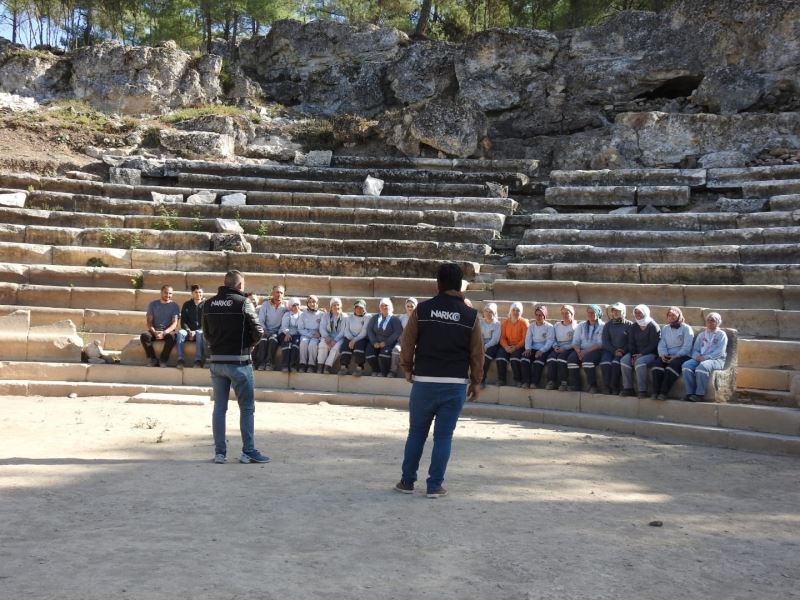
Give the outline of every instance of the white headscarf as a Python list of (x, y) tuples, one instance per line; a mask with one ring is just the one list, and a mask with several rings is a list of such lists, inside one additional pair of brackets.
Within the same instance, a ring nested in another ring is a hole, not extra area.
[(498, 320), (497, 317), (498, 308), (496, 303), (492, 302), (490, 302), (485, 304), (483, 310), (489, 310), (493, 315), (493, 317), (492, 322), (496, 322)]
[(650, 310), (648, 306), (641, 304), (635, 307), (633, 311), (640, 311), (645, 317), (642, 319), (635, 318), (637, 324), (641, 327), (645, 327), (654, 320), (650, 316)]
[(510, 317), (512, 316), (512, 312), (515, 308), (520, 310), (520, 318), (522, 317), (523, 311), (523, 306), (521, 302), (513, 302), (510, 306), (508, 316)]

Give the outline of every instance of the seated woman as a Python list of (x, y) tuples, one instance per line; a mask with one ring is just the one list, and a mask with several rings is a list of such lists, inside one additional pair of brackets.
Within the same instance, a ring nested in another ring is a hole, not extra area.
[(546, 321), (548, 311), (545, 304), (537, 304), (534, 309), (534, 321), (529, 324), (525, 340), (525, 349), (522, 355), (521, 365), (523, 388), (536, 389), (540, 382), (547, 355), (550, 351), (555, 341), (554, 326)]
[(683, 364), (682, 373), (686, 389), (685, 401), (700, 402), (704, 401), (705, 392), (709, 377), (712, 371), (722, 369), (725, 363), (727, 344), (727, 334), (719, 328), (722, 322), (721, 316), (715, 312), (707, 314), (705, 321), (707, 327), (695, 337), (690, 359)]
[(329, 312), (323, 315), (319, 327), (320, 338), (317, 353), (317, 373), (325, 372), (329, 374), (334, 374), (333, 366), (338, 356), (344, 336), (344, 321), (348, 314), (341, 312), (341, 299), (337, 297), (332, 297), (329, 303)]
[(500, 348), (497, 355), (498, 386), (506, 385), (507, 371), (508, 364), (511, 364), (514, 383), (518, 386), (522, 386), (521, 363), (521, 357), (524, 350), (524, 343), (529, 324), (527, 320), (522, 317), (523, 308), (521, 302), (512, 302), (508, 317), (501, 325)]
[(554, 390), (557, 386), (560, 391), (567, 391), (567, 359), (572, 349), (574, 334), (577, 324), (574, 320), (575, 309), (572, 305), (564, 304), (560, 311), (562, 319), (554, 325), (554, 344), (547, 357), (546, 363), (548, 368), (548, 382), (546, 386), (546, 390)]
[(576, 330), (573, 338), (572, 349), (568, 356), (567, 362), (568, 374), (568, 391), (581, 391), (580, 370), (581, 365), (586, 373), (588, 387), (588, 393), (597, 393), (597, 382), (596, 367), (600, 360), (602, 352), (602, 331), (604, 326), (602, 319), (602, 309), (597, 304), (591, 304), (587, 309), (587, 320), (581, 323)]
[(621, 359), (627, 352), (629, 335), (633, 323), (625, 318), (626, 314), (626, 307), (622, 302), (617, 302), (609, 308), (611, 319), (605, 323), (602, 333), (603, 349), (600, 365), (603, 377), (603, 385), (600, 390), (604, 393), (619, 394), (621, 390)]
[(369, 342), (366, 348), (366, 358), (372, 370), (373, 376), (386, 377), (390, 371), (392, 350), (400, 337), (403, 327), (398, 317), (393, 315), (393, 302), (388, 298), (382, 298), (379, 303), (379, 312), (370, 319), (367, 329), (367, 335)]
[(658, 352), (659, 358), (655, 361), (652, 369), (653, 385), (653, 396), (659, 400), (665, 400), (672, 386), (681, 375), (682, 365), (690, 359), (693, 337), (693, 330), (685, 321), (683, 314), (679, 307), (673, 306), (667, 310), (667, 323), (661, 330), (661, 336), (658, 345)]
[(296, 298), (292, 298), (289, 302), (290, 310), (283, 315), (281, 327), (281, 332), (283, 336), (282, 358), (283, 360), (282, 372), (289, 372), (293, 365), (296, 371), (298, 367), (300, 334), (298, 326), (301, 314), (300, 307), (300, 300)]
[(628, 351), (621, 361), (623, 388), (621, 395), (626, 396), (636, 395), (633, 378), (635, 372), (638, 397), (643, 398), (647, 397), (648, 366), (657, 360), (658, 343), (660, 338), (660, 329), (650, 316), (650, 310), (646, 305), (640, 304), (635, 307), (634, 314), (636, 324), (630, 329)]
[[(398, 340), (394, 347), (391, 357), (391, 365), (388, 377), (397, 377), (400, 369), (399, 363), (400, 359), (401, 346)], [(411, 315), (416, 308), (418, 303), (417, 299), (413, 297), (410, 297), (405, 300), (405, 314), (398, 316), (398, 317), (404, 330)]]
[(483, 309), (483, 318), (480, 322), (483, 342), (484, 346), (484, 363), (483, 378), (481, 384), (482, 389), (486, 387), (486, 380), (489, 368), (492, 362), (496, 358), (500, 348), (501, 324), (497, 316), (497, 307), (496, 303), (490, 302), (485, 305)]
[(351, 358), (355, 357), (356, 365), (353, 372), (354, 376), (361, 376), (365, 360), (365, 349), (368, 342), (367, 331), (370, 316), (366, 311), (366, 302), (359, 298), (354, 304), (353, 313), (345, 319), (342, 339), (339, 376), (348, 374)]

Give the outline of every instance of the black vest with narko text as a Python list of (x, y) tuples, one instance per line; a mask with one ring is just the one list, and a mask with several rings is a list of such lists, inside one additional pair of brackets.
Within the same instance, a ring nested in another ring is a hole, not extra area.
[(418, 382), (468, 384), (472, 331), (479, 313), (474, 309), (467, 306), (461, 298), (443, 292), (436, 296), (419, 304), (416, 309), (418, 320), (418, 335), (414, 361), (413, 378)]

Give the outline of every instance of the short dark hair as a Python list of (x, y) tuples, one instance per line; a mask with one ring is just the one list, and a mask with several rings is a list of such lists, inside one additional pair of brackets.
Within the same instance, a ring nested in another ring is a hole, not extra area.
[(437, 282), (439, 290), (442, 292), (451, 290), (460, 291), (462, 286), (463, 272), (460, 266), (454, 263), (444, 263), (439, 268), (437, 274)]
[(200, 285), (196, 284), (192, 284), (190, 288), (190, 291), (193, 292), (197, 290), (201, 290), (202, 289)]
[(168, 284), (164, 284), (160, 289), (162, 292), (167, 289), (172, 289), (173, 286), (172, 286)]
[(226, 287), (235, 288), (238, 283), (244, 279), (244, 277), (240, 271), (236, 270), (230, 270), (225, 274), (224, 284)]

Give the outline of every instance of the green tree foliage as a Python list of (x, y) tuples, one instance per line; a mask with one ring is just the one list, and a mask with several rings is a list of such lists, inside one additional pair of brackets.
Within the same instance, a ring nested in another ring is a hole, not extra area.
[(675, 0), (0, 0), (0, 26), (11, 35), (12, 41), (30, 46), (45, 45), (73, 48), (111, 39), (128, 44), (152, 44), (172, 39), (188, 50), (210, 49), (212, 39), (221, 38), (234, 44), (243, 37), (266, 33), (270, 25), (278, 19), (295, 18), (300, 20), (327, 19), (350, 23), (364, 23), (396, 27), (416, 37), (460, 41), (472, 34), (494, 27), (523, 27), (558, 30), (595, 24), (622, 10), (663, 10)]

